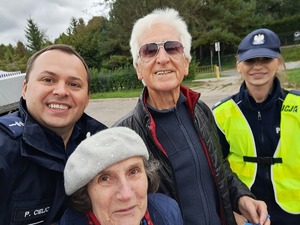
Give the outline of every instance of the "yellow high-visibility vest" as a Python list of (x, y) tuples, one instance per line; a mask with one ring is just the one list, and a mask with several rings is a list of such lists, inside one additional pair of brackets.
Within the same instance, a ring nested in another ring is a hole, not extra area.
[[(275, 159), (282, 159), (282, 163), (275, 163), (271, 165), (271, 177), (276, 201), (281, 208), (289, 213), (300, 214), (300, 96), (292, 93), (288, 93), (283, 103), (281, 111), (280, 132), (280, 140), (273, 157)], [(228, 158), (232, 169), (249, 188), (253, 185), (257, 171), (257, 163), (249, 162), (244, 160), (244, 156), (256, 158), (256, 150), (254, 138), (250, 127), (245, 117), (236, 104), (231, 98), (214, 108), (213, 112), (219, 129), (223, 132), (230, 147)]]

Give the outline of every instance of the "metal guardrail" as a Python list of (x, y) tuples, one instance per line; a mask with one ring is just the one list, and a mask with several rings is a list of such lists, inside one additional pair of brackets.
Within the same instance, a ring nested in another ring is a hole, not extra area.
[(211, 65), (207, 66), (201, 66), (196, 68), (196, 72), (200, 74), (201, 75), (215, 75), (217, 79), (218, 78), (220, 77), (220, 73), (219, 68), (217, 65)]

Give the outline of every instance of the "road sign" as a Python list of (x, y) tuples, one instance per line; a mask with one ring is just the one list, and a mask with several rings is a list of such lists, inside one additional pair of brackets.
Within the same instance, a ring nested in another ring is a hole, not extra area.
[(220, 49), (220, 42), (215, 42), (215, 51), (218, 51), (219, 53)]
[(215, 51), (219, 52), (218, 53), (219, 68), (220, 72), (221, 70), (221, 66), (220, 51), (220, 42), (215, 42)]

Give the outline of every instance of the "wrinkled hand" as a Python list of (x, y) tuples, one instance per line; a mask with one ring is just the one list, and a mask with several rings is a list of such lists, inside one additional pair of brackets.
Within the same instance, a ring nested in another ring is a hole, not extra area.
[(238, 225), (244, 225), (247, 220), (244, 216), (239, 214), (235, 212), (233, 212), (235, 219), (235, 220), (237, 224)]
[(270, 225), (270, 220), (268, 216), (267, 206), (266, 206), (265, 202), (253, 199), (253, 198), (246, 196), (241, 196), (238, 202), (238, 206), (241, 213), (247, 220), (253, 224), (268, 225)]

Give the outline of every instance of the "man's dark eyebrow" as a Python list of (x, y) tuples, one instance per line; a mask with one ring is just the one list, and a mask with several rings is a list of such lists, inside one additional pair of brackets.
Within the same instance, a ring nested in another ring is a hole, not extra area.
[[(60, 76), (56, 73), (51, 71), (45, 70), (43, 71), (39, 74), (44, 74), (44, 73), (48, 74), (52, 76), (58, 77)], [(69, 79), (73, 80), (77, 80), (82, 81), (81, 77), (75, 76), (71, 76), (73, 75), (69, 76)]]

